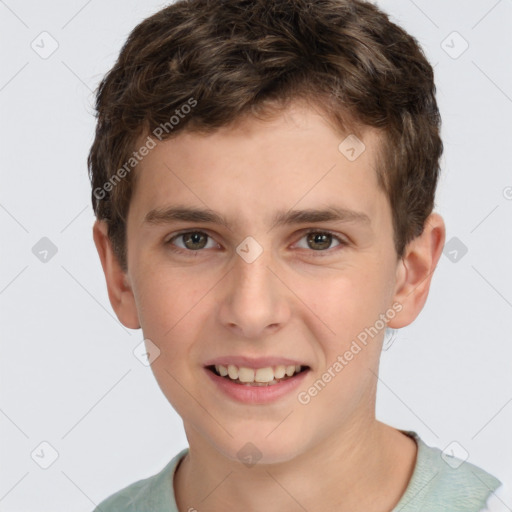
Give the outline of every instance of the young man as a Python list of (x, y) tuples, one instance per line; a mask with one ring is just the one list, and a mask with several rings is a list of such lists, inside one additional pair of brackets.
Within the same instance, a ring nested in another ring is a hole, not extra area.
[(152, 369), (163, 393), (182, 418), (190, 447), (178, 453), (160, 473), (126, 487), (100, 504), (96, 511), (336, 511), (341, 512), (480, 511), (500, 481), (471, 463), (442, 459), (440, 449), (427, 446), (415, 432), (395, 429), (376, 420), (375, 405), (379, 360), (386, 327), (399, 328), (410, 324), (422, 310), (445, 239), (444, 221), (433, 209), (442, 146), (432, 70), (415, 40), (370, 3), (348, 0), (310, 2), (303, 0), (177, 1), (136, 27), (98, 91), (98, 129), (89, 159), (96, 222), (93, 235), (106, 277), (110, 301), (120, 321), (130, 329), (142, 328)]

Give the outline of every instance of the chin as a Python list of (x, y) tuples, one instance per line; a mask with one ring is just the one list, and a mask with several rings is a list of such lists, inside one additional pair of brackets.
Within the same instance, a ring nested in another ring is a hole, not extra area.
[(296, 440), (287, 434), (285, 443), (282, 434), (281, 436), (275, 431), (267, 437), (267, 433), (261, 433), (255, 436), (241, 435), (228, 440), (229, 445), (218, 446), (219, 451), (227, 458), (233, 461), (240, 462), (249, 468), (268, 464), (268, 465), (284, 463), (291, 461), (301, 454), (304, 448), (304, 441), (298, 438)]

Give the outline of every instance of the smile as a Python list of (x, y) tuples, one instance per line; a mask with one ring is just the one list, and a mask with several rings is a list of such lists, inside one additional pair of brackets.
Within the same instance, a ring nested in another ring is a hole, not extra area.
[(226, 396), (238, 402), (249, 404), (267, 404), (289, 395), (302, 383), (310, 370), (309, 366), (294, 365), (256, 368), (239, 367), (230, 364), (226, 366), (220, 364), (205, 366), (205, 371), (220, 392)]

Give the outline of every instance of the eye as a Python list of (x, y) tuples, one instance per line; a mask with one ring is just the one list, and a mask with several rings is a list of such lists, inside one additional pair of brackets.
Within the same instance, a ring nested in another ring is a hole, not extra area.
[[(337, 246), (344, 246), (348, 245), (348, 242), (328, 231), (321, 231), (313, 229), (309, 229), (305, 234), (300, 240), (306, 239), (306, 247), (302, 246), (301, 248), (311, 249), (318, 253), (332, 252), (326, 250), (330, 248), (333, 241), (337, 241), (338, 242)], [(319, 256), (323, 256), (323, 254), (316, 254)]]
[[(204, 248), (212, 248), (210, 247), (206, 247), (207, 245), (206, 241), (209, 237), (213, 243), (213, 239), (206, 233), (201, 231), (190, 231), (184, 232), (175, 235), (165, 242), (170, 245), (172, 249), (178, 252), (197, 252)], [(174, 242), (176, 239), (184, 242), (184, 246), (177, 245), (178, 249), (174, 248)]]
[[(212, 237), (203, 231), (187, 231), (176, 234), (165, 241), (165, 244), (170, 246), (173, 251), (179, 253), (186, 253), (191, 256), (198, 256), (202, 249), (208, 249), (217, 246)], [(325, 256), (321, 253), (330, 253), (329, 249), (333, 241), (337, 241), (337, 246), (347, 246), (348, 242), (336, 235), (328, 231), (321, 231), (317, 229), (311, 229), (303, 234), (299, 241), (306, 239), (306, 247), (297, 245), (302, 249), (312, 249), (308, 252), (316, 252), (315, 256)], [(211, 242), (209, 247), (207, 242), (209, 238)], [(177, 241), (181, 241), (183, 245), (179, 245)]]

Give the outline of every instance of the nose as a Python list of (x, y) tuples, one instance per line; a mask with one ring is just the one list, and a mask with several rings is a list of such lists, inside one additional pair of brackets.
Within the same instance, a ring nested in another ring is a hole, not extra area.
[(278, 272), (270, 250), (264, 250), (254, 261), (249, 262), (235, 253), (233, 266), (227, 276), (223, 288), (219, 313), (220, 320), (226, 328), (234, 331), (235, 336), (250, 339), (259, 339), (282, 328), (288, 322), (290, 315), (289, 297), (291, 293), (279, 277)]

